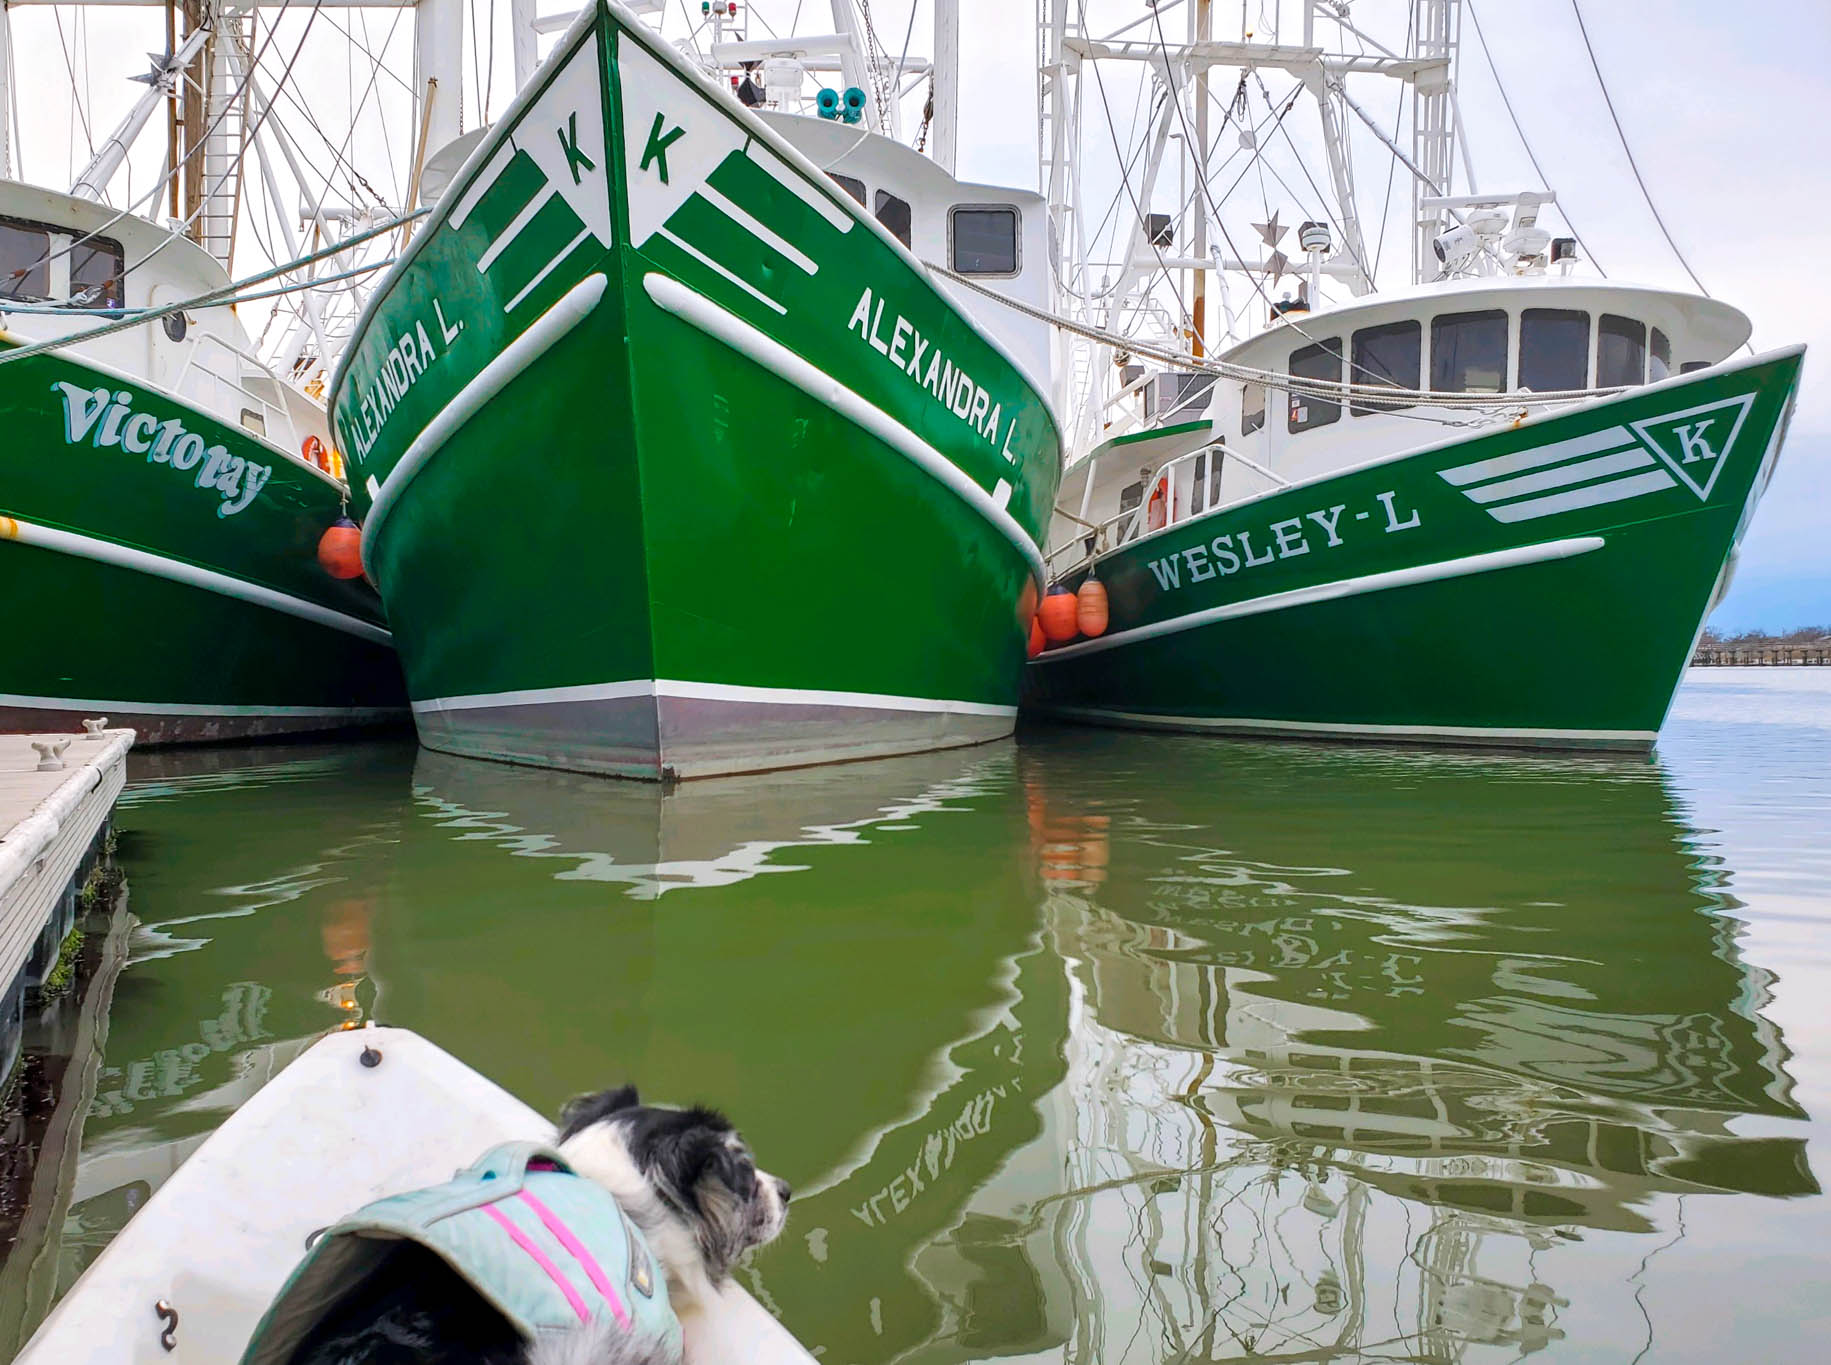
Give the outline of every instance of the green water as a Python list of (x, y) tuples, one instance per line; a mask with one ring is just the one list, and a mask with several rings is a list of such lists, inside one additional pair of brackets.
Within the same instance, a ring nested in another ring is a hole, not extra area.
[(631, 1078), (651, 1097), (718, 1103), (798, 1192), (788, 1233), (744, 1270), (745, 1283), (826, 1363), (1015, 1359), (1112, 1364), (1190, 1359), (1802, 1361), (1824, 1359), (1831, 1322), (1831, 1214), (1820, 1194), (1831, 1110), (1831, 669), (1693, 672), (1653, 762), (1503, 757), (1055, 731), (969, 752), (656, 790), (418, 754), (409, 747), (291, 749), (138, 759), (117, 819), (139, 932), (120, 986), (63, 1249), (66, 1282), (195, 1143), (311, 1037), (349, 1017), (412, 1026), (546, 1111), (575, 1091)]

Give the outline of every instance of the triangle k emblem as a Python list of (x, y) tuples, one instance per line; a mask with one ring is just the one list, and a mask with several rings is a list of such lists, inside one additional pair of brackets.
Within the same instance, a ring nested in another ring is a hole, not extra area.
[(1628, 423), (1642, 442), (1689, 488), (1705, 501), (1726, 462), (1756, 397), (1750, 393), (1647, 419)]

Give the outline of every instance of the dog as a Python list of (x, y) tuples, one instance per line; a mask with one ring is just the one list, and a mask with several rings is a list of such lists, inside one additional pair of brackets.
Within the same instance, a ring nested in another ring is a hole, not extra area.
[[(648, 1243), (665, 1276), (670, 1306), (684, 1324), (714, 1303), (743, 1255), (774, 1240), (784, 1228), (791, 1191), (787, 1182), (760, 1170), (742, 1136), (721, 1113), (703, 1106), (680, 1109), (643, 1104), (634, 1085), (574, 1098), (563, 1110), (557, 1150), (575, 1174), (605, 1187)], [(413, 1246), (402, 1254), (420, 1257), (384, 1300), (369, 1299), (349, 1306), (357, 1321), (345, 1314), (293, 1358), (300, 1365), (656, 1365), (677, 1365), (678, 1357), (602, 1318), (530, 1346), (436, 1256)]]

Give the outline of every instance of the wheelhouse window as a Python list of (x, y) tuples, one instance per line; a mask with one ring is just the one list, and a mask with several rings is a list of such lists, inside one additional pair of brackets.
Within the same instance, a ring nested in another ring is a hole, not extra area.
[[(1289, 369), (1293, 377), (1341, 382), (1343, 376), (1342, 343), (1341, 338), (1332, 338), (1294, 352), (1291, 357)], [(1339, 420), (1341, 409), (1337, 402), (1292, 392), (1290, 398), (1288, 430), (1294, 433), (1329, 424)]]
[(1599, 328), (1597, 378), (1598, 387), (1612, 387), (1638, 385), (1645, 382), (1646, 354), (1646, 326), (1641, 322), (1613, 315), (1603, 315)]
[(960, 274), (1014, 276), (1020, 269), (1018, 210), (1013, 207), (954, 207), (950, 213), (950, 251), (952, 268)]
[(124, 303), (121, 280), (124, 271), (124, 254), (121, 246), (110, 239), (91, 237), (78, 243), (70, 249), (72, 303), (80, 307), (106, 309), (119, 308)]
[[(1350, 382), (1362, 385), (1376, 384), (1416, 390), (1420, 385), (1422, 361), (1422, 327), (1420, 322), (1411, 320), (1362, 329), (1353, 333)], [(1412, 406), (1407, 402), (1363, 398), (1351, 405), (1350, 411), (1356, 416)]]
[(864, 182), (856, 178), (835, 173), (829, 173), (834, 182), (862, 207), (868, 207), (867, 192)]
[(1587, 387), (1590, 315), (1581, 310), (1527, 309), (1521, 313), (1518, 387), (1536, 393), (1578, 390)]
[(1241, 432), (1242, 436), (1249, 435), (1261, 429), (1265, 423), (1266, 393), (1263, 384), (1247, 383), (1242, 386), (1242, 413)]
[(911, 245), (912, 212), (910, 204), (899, 197), (886, 191), (878, 190), (875, 197), (875, 217), (890, 233), (906, 246)]
[(106, 309), (121, 307), (124, 252), (118, 240), (94, 235), (86, 238), (75, 230), (27, 220), (0, 218), (0, 299), (44, 301), (52, 299), (52, 262), (61, 254), (69, 263), (70, 302), (77, 307)]
[(1656, 327), (1651, 330), (1651, 341), (1648, 374), (1649, 382), (1656, 382), (1669, 376), (1672, 372), (1672, 355), (1669, 337)]
[(49, 298), (49, 258), (52, 249), (49, 229), (43, 226), (9, 219), (0, 219), (0, 299), (42, 301)]
[(1505, 389), (1508, 366), (1508, 315), (1502, 309), (1439, 316), (1432, 321), (1431, 356), (1432, 389), (1444, 392), (1500, 393)]

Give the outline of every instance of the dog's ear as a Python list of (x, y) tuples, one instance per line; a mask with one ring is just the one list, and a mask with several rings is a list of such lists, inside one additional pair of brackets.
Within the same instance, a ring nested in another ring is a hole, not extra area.
[(561, 1113), (561, 1131), (559, 1140), (563, 1142), (589, 1126), (614, 1114), (637, 1106), (640, 1102), (636, 1086), (625, 1085), (615, 1089), (573, 1097), (563, 1107)]
[(741, 1201), (754, 1197), (757, 1179), (754, 1165), (733, 1142), (733, 1133), (729, 1122), (713, 1110), (695, 1109), (688, 1113), (691, 1124), (683, 1141), (680, 1157), (681, 1187), (704, 1209), (705, 1183), (713, 1181)]

